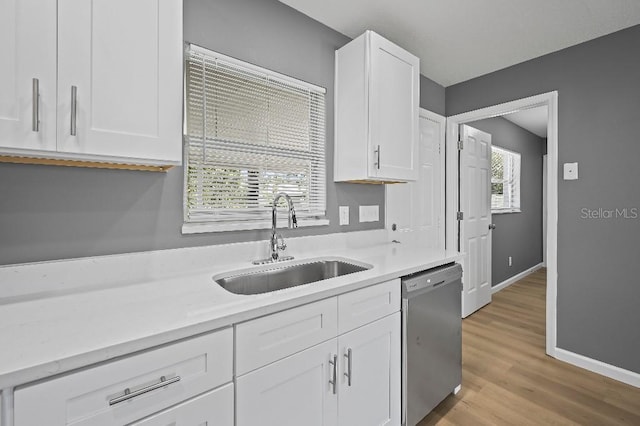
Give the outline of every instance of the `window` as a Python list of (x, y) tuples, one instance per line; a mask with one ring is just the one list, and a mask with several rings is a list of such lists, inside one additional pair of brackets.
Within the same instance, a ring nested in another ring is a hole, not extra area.
[(324, 218), (326, 210), (325, 135), (325, 89), (239, 61), (193, 45), (188, 45), (185, 58), (185, 162), (184, 233), (246, 229), (270, 228), (271, 203), (278, 192), (286, 192), (293, 200), (300, 226), (308, 225), (329, 224)]
[(513, 152), (495, 146), (492, 147), (491, 162), (492, 175), (491, 178), (491, 205), (492, 213), (501, 213), (520, 212), (520, 170), (521, 158), (520, 154)]

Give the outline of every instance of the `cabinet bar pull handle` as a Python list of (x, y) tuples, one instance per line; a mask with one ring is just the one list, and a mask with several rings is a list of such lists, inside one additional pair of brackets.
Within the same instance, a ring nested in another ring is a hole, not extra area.
[(377, 149), (373, 152), (377, 154), (377, 162), (376, 160), (375, 164), (378, 170), (379, 168), (380, 170), (380, 145), (377, 145)]
[(162, 375), (159, 382), (140, 389), (133, 392), (131, 392), (129, 388), (125, 388), (123, 395), (117, 397), (109, 400), (109, 405), (112, 406), (144, 394), (161, 388), (180, 381), (182, 377), (177, 376), (167, 379)]
[(329, 361), (329, 364), (333, 366), (332, 376), (332, 380), (329, 380), (329, 384), (333, 385), (332, 386), (332, 390), (333, 394), (337, 394), (337, 355), (334, 355), (332, 360)]
[(32, 81), (32, 130), (35, 132), (39, 132), (39, 121), (40, 123), (39, 114), (39, 78), (33, 78)]
[(350, 347), (344, 355), (347, 359), (347, 372), (344, 373), (344, 376), (347, 377), (348, 386), (351, 386), (352, 378), (352, 350)]
[(70, 132), (71, 136), (76, 136), (77, 132), (77, 86), (71, 86), (71, 115)]

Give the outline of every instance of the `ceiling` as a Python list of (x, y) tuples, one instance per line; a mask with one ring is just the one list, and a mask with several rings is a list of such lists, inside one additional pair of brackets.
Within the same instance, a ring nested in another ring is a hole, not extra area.
[(547, 137), (548, 106), (535, 107), (537, 108), (528, 109), (502, 116), (504, 118), (540, 137), (545, 138)]
[(279, 0), (348, 37), (354, 38), (368, 29), (375, 31), (418, 56), (421, 60), (421, 73), (445, 87), (604, 35), (635, 25), (640, 23), (640, 0), (392, 0)]

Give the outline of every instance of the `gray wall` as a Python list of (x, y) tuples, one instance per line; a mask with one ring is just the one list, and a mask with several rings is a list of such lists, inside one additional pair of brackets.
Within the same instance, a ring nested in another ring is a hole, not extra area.
[(640, 158), (640, 142), (637, 129), (640, 116), (640, 25), (613, 34), (446, 88), (446, 104), (447, 116), (537, 94), (557, 90), (559, 94), (559, 163), (578, 162), (580, 180), (559, 182), (557, 325), (557, 341), (560, 348), (635, 372), (640, 374), (640, 287), (638, 280), (640, 273), (639, 251), (640, 219), (617, 217), (606, 219), (585, 218), (582, 209), (609, 209), (640, 208), (640, 168), (637, 163)]
[[(267, 239), (267, 230), (191, 235), (181, 235), (183, 168), (175, 168), (164, 174), (141, 172), (8, 164), (0, 164), (0, 264), (8, 264), (119, 253)], [(332, 180), (333, 162), (333, 98), (334, 50), (347, 43), (349, 39), (275, 0), (184, 0), (184, 35), (186, 40), (220, 52), (327, 88), (327, 169), (328, 173), (327, 208), (331, 225), (327, 227), (303, 228), (282, 233), (297, 236), (380, 228), (384, 227), (384, 187), (377, 185), (334, 184)], [(421, 101), (435, 111), (444, 112), (444, 88), (423, 77), (423, 88)], [(358, 205), (380, 205), (380, 222), (361, 224), (357, 222)], [(339, 227), (337, 205), (350, 205), (351, 225)]]
[(432, 80), (422, 75), (420, 77), (420, 106), (423, 108), (441, 115), (445, 117), (445, 88), (436, 83)]
[[(543, 144), (547, 141), (501, 117), (488, 119), (469, 123), (469, 125), (492, 135), (492, 145), (504, 148), (521, 154), (521, 213), (492, 214), (492, 223), (496, 224), (496, 229), (492, 231), (492, 247), (491, 251), (492, 259), (492, 285), (496, 285), (542, 262), (542, 166)], [(508, 266), (508, 256), (512, 256), (512, 267)]]

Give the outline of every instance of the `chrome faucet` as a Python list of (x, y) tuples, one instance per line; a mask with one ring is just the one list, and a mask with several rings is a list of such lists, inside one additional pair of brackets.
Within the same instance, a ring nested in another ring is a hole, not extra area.
[(272, 225), (270, 241), (270, 258), (254, 261), (253, 264), (261, 264), (289, 260), (294, 258), (291, 256), (280, 256), (279, 252), (286, 249), (286, 245), (282, 236), (276, 232), (277, 222), (277, 205), (281, 198), (284, 198), (287, 203), (288, 211), (288, 228), (290, 229), (297, 228), (297, 220), (292, 199), (285, 193), (278, 193), (275, 197), (272, 206)]

